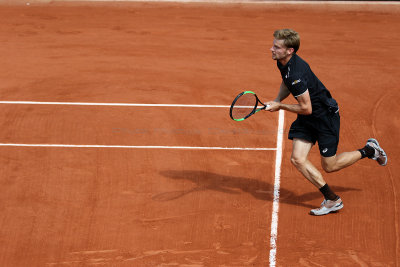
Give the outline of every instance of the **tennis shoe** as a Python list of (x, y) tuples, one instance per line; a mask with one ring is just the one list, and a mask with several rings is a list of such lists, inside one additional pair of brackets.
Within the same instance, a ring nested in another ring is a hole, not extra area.
[(373, 155), (370, 157), (369, 158), (377, 161), (379, 165), (384, 166), (387, 164), (387, 156), (385, 152), (380, 146), (377, 140), (372, 138), (368, 139), (368, 140), (366, 145), (372, 147), (375, 151), (374, 155)]
[(310, 212), (311, 215), (321, 216), (319, 215), (324, 215), (335, 212), (336, 212), (344, 207), (343, 203), (340, 197), (339, 196), (337, 200), (328, 200), (324, 199), (324, 200), (321, 204), (320, 208), (314, 209), (313, 208)]

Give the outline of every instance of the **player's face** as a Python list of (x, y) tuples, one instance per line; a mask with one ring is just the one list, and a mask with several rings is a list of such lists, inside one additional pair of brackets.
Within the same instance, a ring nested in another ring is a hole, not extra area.
[(293, 53), (293, 49), (291, 48), (287, 48), (284, 44), (284, 40), (282, 40), (274, 39), (273, 44), (273, 45), (270, 49), (272, 53), (272, 59), (274, 60), (283, 61)]

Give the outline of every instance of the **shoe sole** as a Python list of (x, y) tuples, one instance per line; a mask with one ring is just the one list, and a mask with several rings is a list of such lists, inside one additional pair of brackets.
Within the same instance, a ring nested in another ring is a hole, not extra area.
[(387, 164), (387, 160), (388, 162), (387, 156), (384, 150), (380, 147), (379, 143), (376, 139), (372, 138), (371, 138), (369, 139), (368, 139), (367, 143), (370, 142), (375, 143), (382, 152), (383, 150), (383, 152), (385, 155), (385, 161), (383, 164), (379, 164), (382, 166), (386, 166)]

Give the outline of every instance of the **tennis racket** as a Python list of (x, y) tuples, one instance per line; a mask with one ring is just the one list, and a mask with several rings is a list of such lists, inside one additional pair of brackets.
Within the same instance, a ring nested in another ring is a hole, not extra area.
[(267, 108), (268, 106), (261, 102), (255, 93), (251, 91), (245, 91), (241, 93), (234, 99), (230, 108), (230, 116), (233, 120), (238, 121), (242, 121), (248, 118), (252, 115), (258, 112)]

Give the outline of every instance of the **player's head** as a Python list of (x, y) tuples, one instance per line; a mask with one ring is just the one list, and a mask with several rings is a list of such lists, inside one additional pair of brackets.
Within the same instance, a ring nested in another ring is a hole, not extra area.
[(291, 29), (279, 29), (281, 30), (276, 30), (273, 35), (275, 39), (279, 40), (283, 40), (283, 44), (284, 44), (286, 48), (293, 48), (293, 53), (296, 53), (298, 50), (300, 46), (300, 38), (299, 34), (295, 31)]
[(274, 36), (273, 46), (271, 48), (272, 55), (272, 59), (276, 60), (285, 65), (290, 59), (294, 53), (296, 53), (299, 48), (300, 44), (300, 38), (297, 32), (290, 29), (282, 29), (274, 32), (273, 36)]

